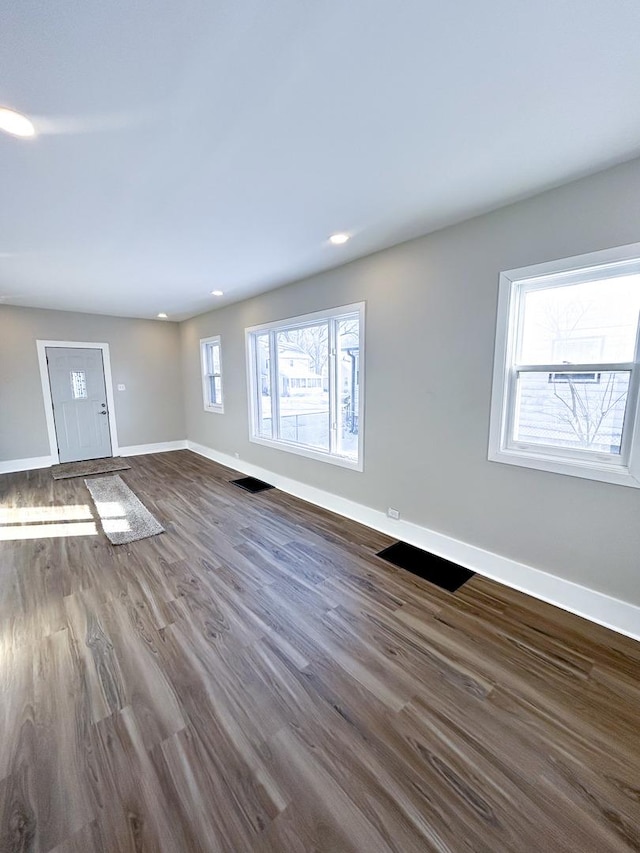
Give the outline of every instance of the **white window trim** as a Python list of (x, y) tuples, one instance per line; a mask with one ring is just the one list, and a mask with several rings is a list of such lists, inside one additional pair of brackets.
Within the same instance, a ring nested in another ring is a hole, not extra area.
[[(253, 443), (281, 450), (305, 457), (361, 472), (364, 471), (365, 368), (365, 302), (360, 302), (257, 325), (245, 329), (247, 376), (247, 390), (249, 413), (249, 440)], [(359, 426), (358, 439), (358, 461), (336, 455), (329, 452), (307, 447), (284, 440), (267, 438), (257, 435), (257, 425), (259, 416), (257, 400), (254, 393), (260, 384), (256, 372), (256, 361), (254, 345), (254, 334), (308, 324), (322, 320), (328, 320), (355, 313), (359, 314), (359, 340), (360, 362), (358, 419)]]
[[(565, 284), (599, 278), (605, 275), (622, 275), (640, 271), (640, 242), (625, 246), (507, 271), (500, 273), (490, 424), (488, 459), (493, 461), (610, 483), (640, 488), (640, 333), (637, 338), (635, 361), (621, 367), (632, 370), (629, 391), (629, 402), (625, 420), (622, 451), (620, 461), (603, 455), (571, 451), (573, 458), (569, 460), (567, 451), (512, 442), (509, 446), (510, 424), (510, 396), (512, 392), (515, 339), (511, 318), (516, 315), (520, 288), (516, 287), (517, 283), (527, 279), (530, 284), (523, 286), (543, 286), (545, 277), (563, 275)], [(587, 368), (602, 370), (603, 364), (593, 365), (571, 365), (572, 369), (587, 372)], [(605, 270), (608, 265), (616, 265), (617, 269)], [(540, 370), (556, 365), (536, 366)]]
[[(202, 384), (203, 401), (204, 411), (214, 413), (224, 413), (224, 382), (223, 375), (222, 354), (221, 335), (216, 335), (200, 339), (200, 356), (201, 362)], [(217, 344), (219, 348), (219, 353), (221, 389), (222, 402), (218, 404), (213, 404), (209, 402), (209, 389), (208, 382), (209, 376), (214, 374), (208, 374), (207, 369), (206, 348), (208, 344)]]

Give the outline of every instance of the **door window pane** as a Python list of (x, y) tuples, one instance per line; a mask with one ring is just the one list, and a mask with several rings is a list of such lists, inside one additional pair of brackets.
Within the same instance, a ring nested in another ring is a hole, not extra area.
[(87, 392), (85, 371), (81, 370), (74, 370), (70, 372), (71, 380), (71, 384), (73, 399), (87, 399), (88, 395)]

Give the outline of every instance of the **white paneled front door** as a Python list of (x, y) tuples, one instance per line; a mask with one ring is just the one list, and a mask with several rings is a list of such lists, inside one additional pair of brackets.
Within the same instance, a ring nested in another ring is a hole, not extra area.
[(97, 348), (80, 348), (46, 347), (46, 354), (60, 463), (113, 456), (112, 452), (102, 350)]

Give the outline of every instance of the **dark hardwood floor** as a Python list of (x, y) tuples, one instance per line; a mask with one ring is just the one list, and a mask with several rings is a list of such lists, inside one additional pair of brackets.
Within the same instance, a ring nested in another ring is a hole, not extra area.
[(165, 534), (124, 546), (112, 547), (103, 535), (48, 536), (51, 532), (87, 533), (93, 524), (83, 479), (53, 481), (48, 470), (0, 476), (0, 776), (0, 848), (2, 852), (247, 851), (346, 851), (601, 852), (640, 849), (640, 644), (477, 576), (452, 595), (374, 557), (391, 539), (273, 490), (252, 496), (227, 483), (238, 474), (185, 451), (131, 459), (123, 478), (167, 529)]

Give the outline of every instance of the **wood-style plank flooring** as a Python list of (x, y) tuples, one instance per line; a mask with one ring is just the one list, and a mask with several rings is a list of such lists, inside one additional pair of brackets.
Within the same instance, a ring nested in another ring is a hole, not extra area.
[(640, 644), (477, 576), (455, 594), (444, 592), (374, 557), (390, 539), (274, 490), (251, 496), (228, 483), (236, 474), (186, 451), (131, 459), (132, 470), (120, 474), (167, 529), (165, 534), (124, 546), (112, 547), (103, 535), (49, 536), (92, 521), (83, 479), (53, 481), (48, 470), (0, 476), (0, 536), (38, 535), (0, 541), (0, 851), (75, 853), (132, 851), (383, 852), (441, 851), (579, 853), (640, 850)]

